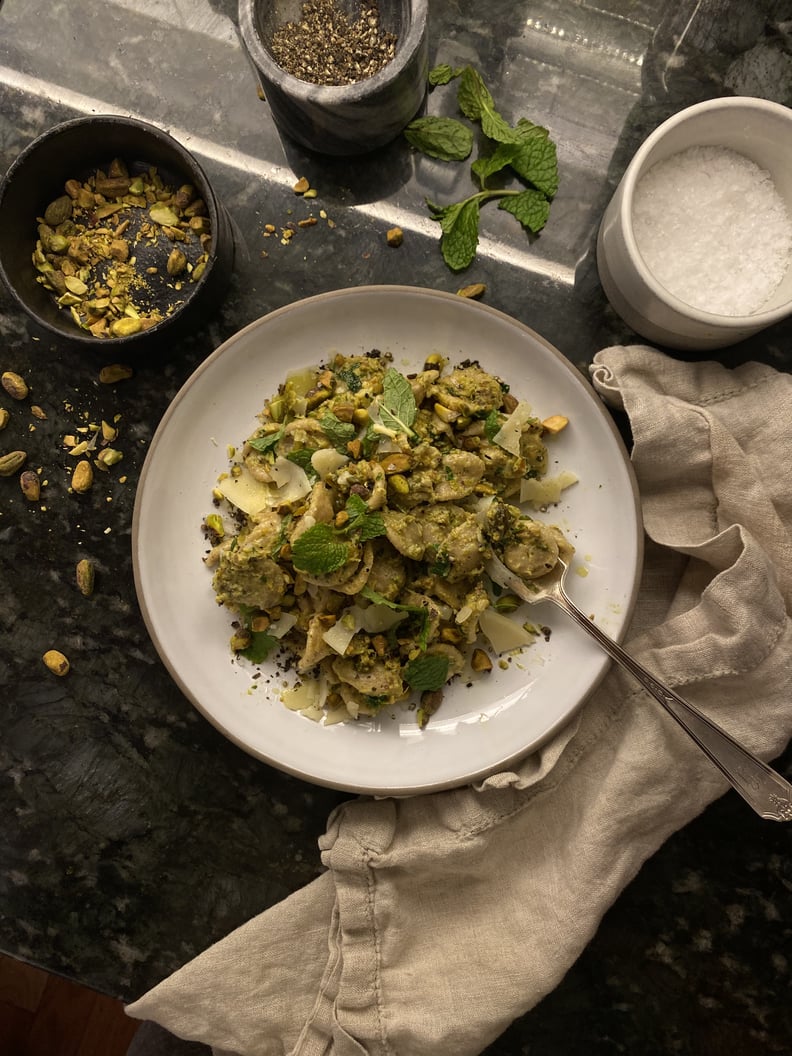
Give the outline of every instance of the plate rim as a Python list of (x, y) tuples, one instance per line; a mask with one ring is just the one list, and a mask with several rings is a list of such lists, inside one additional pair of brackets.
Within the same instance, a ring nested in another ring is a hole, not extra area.
[[(285, 763), (244, 742), (203, 706), (185, 683), (154, 628), (154, 622), (143, 588), (139, 541), (141, 530), (141, 513), (146, 482), (158, 449), (173, 417), (195, 381), (244, 335), (263, 326), (271, 320), (297, 311), (307, 304), (369, 294), (422, 296), (428, 299), (441, 299), (467, 309), (486, 313), (516, 328), (544, 347), (585, 389), (585, 382), (571, 361), (547, 339), (522, 321), (495, 307), (445, 291), (403, 284), (369, 284), (335, 289), (292, 301), (250, 321), (225, 339), (190, 373), (166, 408), (152, 436), (139, 477), (134, 502), (131, 531), (133, 577), (138, 605), (149, 637), (161, 662), (186, 700), (225, 738), (247, 754), (273, 768), (312, 785), (346, 792), (384, 797), (402, 797), (441, 791), (470, 785), (513, 766), (542, 748), (579, 713), (612, 668), (613, 661), (609, 659), (574, 706), (552, 724), (533, 742), (482, 766), (460, 778), (405, 784), (372, 785), (317, 777), (307, 769)], [(635, 529), (636, 571), (630, 594), (623, 604), (625, 618), (614, 638), (620, 643), (629, 631), (639, 591), (644, 560), (644, 533), (639, 491), (629, 451), (612, 417), (592, 387), (592, 404), (611, 433), (626, 468), (633, 508)]]

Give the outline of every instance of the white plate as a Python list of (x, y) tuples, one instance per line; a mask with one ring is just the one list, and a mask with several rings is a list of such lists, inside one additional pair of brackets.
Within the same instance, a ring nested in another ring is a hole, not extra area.
[(271, 765), (318, 784), (372, 794), (408, 794), (463, 784), (506, 767), (536, 748), (569, 719), (606, 672), (608, 657), (560, 611), (545, 603), (528, 610), (532, 621), (553, 628), (549, 641), (540, 640), (502, 670), (497, 666), (469, 687), (457, 680), (448, 691), (440, 711), (421, 732), (412, 711), (398, 707), (370, 720), (324, 727), (286, 709), (279, 698), (284, 677), (273, 663), (262, 665), (262, 676), (254, 681), (255, 666), (232, 660), (229, 648), (231, 614), (215, 603), (210, 574), (201, 561), (207, 547), (199, 526), (211, 507), (211, 489), (228, 465), (227, 445), (239, 445), (257, 425), (255, 417), (289, 370), (326, 360), (332, 353), (361, 354), (376, 348), (393, 355), (395, 366), (405, 372), (420, 368), (428, 354), (437, 350), (455, 362), (472, 358), (510, 384), (512, 393), (528, 400), (538, 417), (564, 413), (572, 424), (550, 442), (551, 471), (572, 469), (581, 479), (546, 516), (565, 530), (577, 549), (575, 569), (569, 577), (570, 595), (613, 636), (622, 637), (634, 604), (642, 557), (642, 536), (634, 477), (622, 442), (606, 410), (575, 368), (535, 332), (500, 312), (455, 295), (411, 287), (375, 286), (336, 291), (292, 304), (251, 323), (220, 346), (191, 376), (169, 407), (154, 436), (138, 488), (133, 526), (134, 572), (139, 601), (151, 638), (177, 684), (203, 715), (233, 742)]

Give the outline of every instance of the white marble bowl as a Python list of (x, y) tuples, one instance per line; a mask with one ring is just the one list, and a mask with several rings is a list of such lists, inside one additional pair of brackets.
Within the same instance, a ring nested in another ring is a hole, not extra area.
[(605, 212), (598, 235), (597, 262), (601, 284), (613, 308), (632, 329), (652, 342), (675, 349), (692, 350), (715, 349), (733, 345), (792, 314), (792, 268), (788, 267), (785, 275), (762, 309), (750, 315), (725, 315), (711, 313), (689, 305), (665, 288), (646, 265), (638, 247), (633, 222), (634, 195), (639, 181), (654, 165), (692, 146), (726, 147), (746, 157), (768, 173), (792, 217), (792, 110), (779, 104), (753, 97), (729, 97), (709, 100), (684, 109), (659, 126), (637, 150)]

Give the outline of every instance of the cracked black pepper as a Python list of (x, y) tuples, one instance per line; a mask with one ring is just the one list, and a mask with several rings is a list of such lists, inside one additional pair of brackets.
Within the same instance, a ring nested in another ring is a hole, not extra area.
[(381, 28), (377, 2), (361, 3), (358, 19), (351, 18), (332, 0), (305, 0), (298, 20), (284, 24), (274, 30), (268, 46), (273, 58), (286, 72), (302, 80), (316, 84), (340, 86), (355, 83), (369, 78), (384, 68), (394, 57), (398, 37)]

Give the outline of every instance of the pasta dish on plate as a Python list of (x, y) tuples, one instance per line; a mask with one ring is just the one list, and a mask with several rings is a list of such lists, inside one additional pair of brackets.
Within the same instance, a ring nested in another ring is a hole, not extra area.
[(538, 629), (510, 617), (519, 603), (490, 582), (483, 569), (493, 549), (512, 571), (529, 581), (548, 573), (573, 550), (560, 528), (531, 517), (523, 508), (546, 509), (578, 478), (568, 470), (548, 477), (548, 442), (569, 423), (560, 413), (539, 421), (527, 401), (516, 399), (506, 382), (470, 360), (453, 365), (437, 353), (428, 356), (422, 370), (406, 375), (394, 368), (392, 357), (374, 350), (365, 355), (335, 355), (329, 363), (291, 373), (263, 406), (257, 427), (239, 449), (229, 449), (230, 468), (221, 474), (213, 493), (215, 508), (203, 524), (211, 548), (205, 556), (217, 602), (233, 613), (232, 653), (256, 665), (274, 656), (296, 671), (298, 682), (281, 697), (289, 708), (326, 724), (375, 716), (384, 708), (402, 702), (415, 707), (418, 726), (425, 726), (442, 702), (444, 687), (451, 679), (485, 677), (499, 657), (531, 644)]

